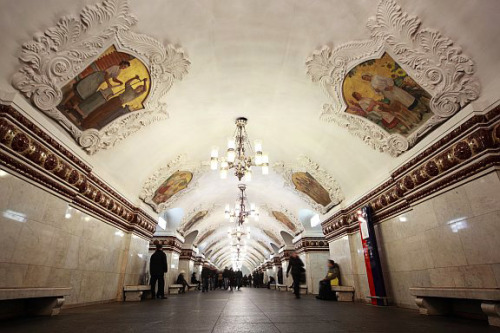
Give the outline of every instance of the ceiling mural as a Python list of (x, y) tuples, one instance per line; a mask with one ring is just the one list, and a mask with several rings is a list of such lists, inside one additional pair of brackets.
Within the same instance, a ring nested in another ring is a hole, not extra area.
[(356, 66), (348, 72), (343, 84), (343, 97), (347, 107), (345, 112), (365, 118), (379, 126), (391, 134), (396, 133), (407, 136), (413, 132), (432, 116), (429, 104), (431, 97), (422, 87), (413, 80), (389, 54), (385, 53), (380, 59), (368, 60)]
[(295, 191), (316, 211), (324, 214), (344, 200), (344, 196), (340, 187), (334, 178), (325, 170), (306, 156), (301, 155), (297, 159), (297, 163), (293, 164), (282, 162), (278, 162), (273, 166), (274, 170), (284, 178), (285, 182), (285, 187)]
[(85, 7), (78, 16), (66, 16), (60, 19), (56, 25), (42, 32), (37, 32), (32, 41), (23, 44), (20, 59), (22, 66), (12, 79), (13, 86), (23, 93), (40, 110), (61, 124), (88, 153), (92, 154), (102, 149), (109, 149), (118, 142), (153, 122), (169, 118), (165, 103), (159, 99), (170, 90), (174, 81), (182, 79), (187, 72), (190, 64), (183, 51), (171, 45), (166, 46), (151, 37), (130, 30), (138, 21), (129, 11), (128, 0), (107, 0), (101, 3)]
[(177, 230), (181, 235), (185, 235), (195, 230), (198, 230), (198, 235), (202, 234), (202, 230), (199, 226), (199, 222), (208, 217), (211, 213), (215, 207), (215, 205), (201, 204), (192, 209), (187, 213), (184, 216)]
[(264, 229), (263, 232), (264, 230), (265, 235), (267, 235), (273, 243), (274, 243), (278, 246), (282, 245), (283, 242), (278, 239), (278, 237), (269, 230)]
[(277, 211), (272, 211), (273, 216), (287, 228), (291, 230), (292, 232), (296, 233), (297, 229), (296, 227), (286, 215), (281, 212)]
[(197, 245), (202, 243), (216, 231), (216, 229), (213, 229), (209, 230), (200, 236), (199, 237), (199, 238), (195, 240), (194, 244), (196, 244)]
[(185, 155), (179, 155), (155, 171), (144, 184), (141, 192), (139, 196), (143, 201), (151, 206), (155, 211), (159, 213), (170, 208), (174, 202), (198, 186), (197, 180), (202, 173), (206, 171), (201, 163), (190, 162)]
[(403, 12), (400, 6), (393, 0), (380, 0), (375, 17), (369, 19), (367, 26), (371, 34), (370, 40), (343, 43), (332, 50), (327, 46), (316, 52), (306, 61), (307, 71), (313, 82), (319, 82), (330, 99), (323, 107), (321, 119), (343, 127), (375, 149), (397, 156), (409, 149), (420, 139), (438, 125), (453, 115), (470, 102), (479, 97), (480, 87), (478, 80), (474, 75), (475, 70), (473, 60), (462, 53), (460, 48), (454, 45), (453, 41), (434, 30), (422, 28), (420, 19)]

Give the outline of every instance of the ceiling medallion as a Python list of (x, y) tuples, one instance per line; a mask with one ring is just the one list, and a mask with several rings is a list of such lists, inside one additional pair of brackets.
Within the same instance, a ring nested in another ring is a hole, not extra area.
[(252, 166), (258, 166), (262, 167), (262, 174), (267, 175), (269, 170), (269, 162), (268, 155), (262, 153), (262, 142), (258, 140), (255, 141), (255, 152), (249, 140), (245, 127), (247, 123), (247, 118), (241, 117), (237, 118), (235, 123), (237, 127), (232, 138), (228, 138), (227, 150), (226, 157), (219, 158), (217, 147), (212, 148), (210, 165), (212, 170), (217, 170), (220, 162), (220, 177), (226, 180), (229, 169), (235, 169), (235, 175), (240, 181), (244, 176), (246, 181), (250, 181), (252, 176)]

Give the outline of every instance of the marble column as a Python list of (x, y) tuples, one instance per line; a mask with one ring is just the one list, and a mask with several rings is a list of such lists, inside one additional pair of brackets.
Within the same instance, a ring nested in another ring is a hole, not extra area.
[(188, 249), (182, 249), (179, 259), (179, 272), (184, 271), (185, 272), (184, 276), (187, 281), (190, 282), (191, 276), (192, 274), (195, 270), (195, 256), (196, 254), (192, 248)]
[(324, 237), (302, 237), (294, 241), (295, 249), (304, 263), (306, 271), (306, 284), (308, 289), (308, 293), (317, 294), (319, 293), (319, 281), (326, 275), (327, 269), (327, 261), (330, 257), (328, 243)]
[(290, 249), (282, 248), (281, 248), (279, 252), (279, 257), (283, 271), (283, 284), (287, 286), (291, 286), (293, 281), (291, 276), (290, 274), (287, 278), (286, 273), (288, 268), (289, 260), (290, 256), (293, 251), (293, 249), (289, 248)]
[(281, 268), (282, 270), (282, 266), (280, 258), (278, 255), (275, 255), (273, 258), (273, 264), (272, 262), (273, 268), (273, 270), (275, 274), (274, 276), (276, 280), (276, 284), (279, 284), (278, 279), (278, 273)]

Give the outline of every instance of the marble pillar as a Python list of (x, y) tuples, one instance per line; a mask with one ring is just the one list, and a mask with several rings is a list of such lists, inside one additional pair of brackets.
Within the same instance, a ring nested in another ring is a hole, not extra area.
[(299, 254), (299, 256), (304, 263), (306, 274), (306, 285), (308, 289), (308, 293), (315, 294), (319, 294), (319, 281), (325, 277), (327, 270), (327, 260), (330, 259), (330, 255), (328, 247), (328, 243), (324, 237), (300, 237), (294, 240), (295, 251)]

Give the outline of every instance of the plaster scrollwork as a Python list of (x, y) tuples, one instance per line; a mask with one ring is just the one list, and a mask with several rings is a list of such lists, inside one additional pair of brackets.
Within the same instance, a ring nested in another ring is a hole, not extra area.
[[(186, 214), (184, 216), (177, 230), (181, 235), (185, 236), (193, 230), (197, 230), (202, 231), (198, 227), (200, 222), (208, 218), (213, 211), (217, 206), (214, 204), (200, 204), (192, 209)], [(205, 212), (207, 213), (200, 217), (198, 221), (196, 221), (195, 225), (190, 226), (190, 228), (186, 228), (187, 224), (201, 212)], [(197, 228), (194, 228), (196, 224)]]
[[(349, 42), (338, 46), (333, 49), (326, 46), (312, 54), (306, 61), (307, 73), (314, 82), (318, 82), (330, 98), (330, 102), (324, 105), (320, 117), (322, 121), (334, 123), (360, 138), (374, 149), (385, 152), (395, 157), (410, 149), (418, 140), (433, 128), (452, 116), (470, 102), (479, 97), (480, 85), (474, 74), (474, 63), (468, 56), (463, 54), (460, 48), (454, 45), (453, 41), (435, 30), (421, 27), (421, 20), (404, 12), (394, 0), (381, 0), (375, 16), (369, 19), (367, 25), (372, 37), (368, 40)], [(414, 80), (431, 94), (430, 106), (433, 116), (407, 137), (397, 134), (391, 134), (365, 118), (345, 113), (346, 107), (342, 93), (342, 83), (347, 73), (357, 65), (368, 60), (379, 58), (384, 52), (388, 53)]]
[[(284, 205), (272, 206), (267, 204), (260, 207), (267, 213), (270, 219), (277, 221), (281, 227), (285, 227), (285, 230), (290, 233), (294, 236), (304, 231), (304, 226), (299, 220), (293, 212), (287, 209)], [(295, 229), (294, 231), (289, 227), (285, 225), (275, 217), (273, 213), (275, 211), (280, 212), (286, 216), (290, 221)]]
[[(166, 46), (151, 37), (129, 31), (138, 21), (129, 11), (128, 0), (106, 0), (101, 3), (87, 6), (83, 9), (78, 17), (68, 16), (62, 17), (55, 26), (36, 34), (32, 41), (23, 44), (20, 59), (22, 66), (12, 79), (13, 86), (31, 100), (32, 104), (62, 125), (89, 154), (112, 147), (117, 143), (151, 123), (168, 118), (165, 103), (160, 100), (169, 91), (174, 81), (182, 79), (187, 72), (190, 64), (183, 51), (171, 45)], [(119, 50), (136, 56), (147, 66), (151, 79), (151, 88), (142, 110), (131, 112), (118, 118), (99, 130), (93, 129), (81, 130), (57, 109), (63, 97), (62, 89), (66, 83), (76, 76), (112, 44)]]
[[(322, 214), (327, 213), (330, 209), (339, 204), (344, 200), (344, 195), (339, 185), (333, 176), (323, 169), (316, 163), (312, 161), (309, 157), (302, 155), (297, 158), (296, 163), (277, 162), (273, 166), (274, 171), (281, 175), (284, 180), (284, 186), (298, 195), (316, 211)], [(327, 192), (331, 201), (328, 205), (324, 206), (318, 203), (304, 193), (297, 190), (295, 185), (292, 180), (292, 177), (295, 172), (308, 172)]]
[[(194, 189), (198, 187), (198, 181), (202, 174), (206, 172), (208, 169), (199, 162), (190, 162), (185, 154), (181, 154), (158, 169), (146, 180), (139, 196), (145, 203), (149, 205), (158, 213), (162, 212), (172, 207), (173, 203), (183, 197)], [(186, 188), (176, 193), (168, 200), (159, 204), (156, 203), (152, 200), (158, 187), (174, 173), (181, 170), (192, 172), (192, 179), (189, 183)]]

